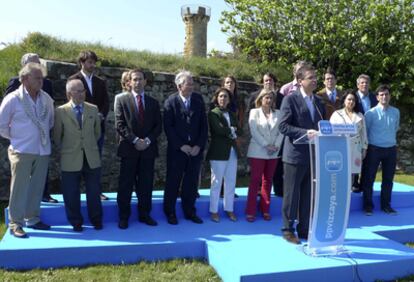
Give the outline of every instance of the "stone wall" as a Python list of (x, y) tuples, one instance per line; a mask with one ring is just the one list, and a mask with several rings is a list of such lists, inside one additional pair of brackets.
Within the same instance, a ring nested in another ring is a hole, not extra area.
[[(116, 147), (113, 106), (111, 105), (107, 120), (105, 142), (103, 153), (103, 169), (102, 182), (104, 191), (116, 191), (119, 169), (119, 160), (116, 154)], [(78, 71), (75, 64), (49, 61), (43, 60), (42, 64), (46, 66), (47, 72), (47, 77), (52, 80), (55, 94), (55, 105), (57, 106), (66, 102), (65, 90), (65, 84), (68, 77), (72, 74)], [(414, 150), (414, 130), (413, 126), (406, 124), (402, 124), (399, 134), (399, 141), (398, 168), (408, 173), (414, 173), (414, 168), (413, 154)], [(150, 72), (148, 75), (148, 82), (145, 91), (159, 101), (161, 105), (168, 96), (176, 91), (174, 80), (174, 74), (158, 72)], [(4, 199), (8, 198), (9, 189), (10, 169), (7, 154), (8, 141), (0, 137), (0, 199)], [(120, 79), (122, 72), (125, 70), (121, 68), (115, 68), (101, 67), (99, 71), (98, 75), (106, 79), (110, 98), (110, 104), (113, 105), (114, 96), (121, 92)], [(160, 156), (156, 161), (155, 178), (155, 187), (163, 187), (165, 177), (166, 163), (166, 138), (163, 132), (159, 138)], [(194, 77), (196, 91), (202, 94), (206, 105), (208, 105), (212, 94), (220, 84), (220, 79), (205, 77)], [(49, 181), (52, 193), (60, 193), (59, 186), (59, 174), (58, 155), (53, 147), (49, 171)], [(248, 94), (260, 88), (256, 83), (248, 82), (239, 82), (239, 92), (248, 104)], [(246, 158), (239, 159), (239, 167), (238, 172), (240, 176), (248, 174), (248, 167)], [(208, 163), (205, 162), (206, 166), (203, 172), (203, 181), (208, 183), (209, 173)], [(244, 133), (246, 132), (245, 138), (248, 142), (248, 132), (247, 123), (245, 123)], [(244, 154), (247, 149), (247, 142), (244, 147)], [(249, 118), (246, 115), (245, 120)], [(403, 112), (400, 116), (404, 116)]]
[[(114, 123), (113, 101), (116, 94), (121, 92), (120, 78), (122, 73), (125, 69), (121, 68), (115, 68), (101, 67), (98, 71), (98, 75), (106, 80), (108, 89), (111, 107), (107, 118), (104, 149), (103, 147), (102, 183), (104, 191), (116, 191), (119, 171), (119, 160), (116, 154), (116, 145)], [(71, 63), (58, 62), (43, 60), (42, 63), (47, 69), (47, 77), (53, 82), (55, 106), (58, 106), (66, 102), (65, 89), (66, 80), (69, 76), (78, 71), (77, 66)], [(158, 100), (161, 106), (170, 94), (176, 92), (176, 87), (174, 83), (174, 74), (158, 72), (149, 72), (147, 75), (148, 80), (145, 92)], [(0, 199), (4, 199), (8, 197), (10, 173), (9, 163), (7, 157), (7, 151), (8, 141), (0, 137)], [(166, 163), (166, 137), (164, 131), (159, 138), (159, 146), (160, 156), (155, 163), (155, 183), (156, 187), (163, 187), (165, 177)], [(206, 106), (206, 110), (211, 99), (211, 95), (220, 85), (221, 80), (207, 77), (194, 77), (195, 90), (203, 95)], [(53, 148), (49, 170), (49, 181), (52, 193), (60, 193), (59, 186), (59, 174), (58, 155), (55, 148)], [(260, 87), (255, 83), (247, 82), (239, 82), (239, 93), (248, 100), (248, 93), (255, 91)], [(241, 175), (245, 174), (248, 168), (247, 161), (244, 159), (239, 161), (239, 167)], [(203, 174), (204, 179), (209, 177), (209, 170), (207, 166)], [(244, 132), (249, 132), (246, 127)]]

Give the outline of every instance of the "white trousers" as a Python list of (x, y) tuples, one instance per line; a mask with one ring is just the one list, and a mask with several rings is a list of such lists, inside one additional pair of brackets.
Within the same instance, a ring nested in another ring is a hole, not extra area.
[(229, 160), (224, 161), (210, 160), (211, 170), (211, 177), (210, 200), (210, 213), (218, 213), (218, 206), (220, 198), (220, 192), (223, 180), (224, 178), (224, 198), (223, 202), (225, 211), (233, 212), (234, 202), (234, 197), (236, 181), (237, 171), (237, 156), (235, 151), (232, 147)]

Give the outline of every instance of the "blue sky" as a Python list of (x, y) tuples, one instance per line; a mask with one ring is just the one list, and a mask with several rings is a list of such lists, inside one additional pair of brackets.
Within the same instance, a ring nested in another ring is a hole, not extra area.
[(231, 48), (227, 43), (227, 35), (220, 31), (221, 26), (218, 21), (222, 11), (229, 8), (222, 0), (198, 1), (188, 0), (89, 0), (0, 0), (1, 13), (0, 22), (0, 42), (11, 43), (19, 42), (29, 32), (42, 32), (63, 39), (92, 42), (100, 42), (106, 45), (128, 49), (147, 50), (158, 53), (169, 53), (173, 54), (182, 53), (185, 35), (184, 30), (184, 24), (181, 18), (180, 9), (183, 4), (199, 4), (211, 7), (211, 17), (208, 25), (207, 48), (230, 52)]

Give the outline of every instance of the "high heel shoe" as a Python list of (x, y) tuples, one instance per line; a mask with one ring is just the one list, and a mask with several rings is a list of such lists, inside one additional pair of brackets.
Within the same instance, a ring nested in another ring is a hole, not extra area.
[(246, 215), (246, 220), (249, 222), (254, 222), (256, 219), (257, 218), (253, 215)]
[(226, 211), (226, 213), (229, 219), (234, 222), (237, 221), (237, 218), (234, 213), (230, 211)]
[(210, 217), (212, 221), (218, 223), (220, 221), (218, 213), (211, 213), (211, 216)]
[(268, 213), (263, 213), (263, 219), (266, 221), (270, 221), (271, 219), (271, 215)]

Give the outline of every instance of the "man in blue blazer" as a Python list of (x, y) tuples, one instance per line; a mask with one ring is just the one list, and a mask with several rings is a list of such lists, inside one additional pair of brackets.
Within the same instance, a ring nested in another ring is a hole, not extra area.
[[(369, 91), (370, 85), (370, 77), (365, 74), (361, 74), (357, 79), (357, 92), (356, 92), (358, 99), (355, 103), (355, 111), (364, 114), (377, 105), (378, 103), (377, 99), (375, 94)], [(357, 174), (353, 175), (353, 179), (352, 190), (353, 192), (358, 193), (362, 192), (361, 184), (363, 176), (368, 169), (367, 167), (367, 163), (364, 158), (362, 165), (361, 176)]]
[(181, 202), (184, 215), (185, 218), (199, 224), (203, 222), (196, 214), (195, 204), (201, 163), (203, 155), (203, 151), (207, 140), (207, 121), (204, 102), (200, 94), (193, 93), (193, 81), (191, 73), (187, 71), (182, 71), (176, 75), (175, 81), (178, 91), (166, 99), (164, 106), (164, 129), (168, 140), (167, 157), (167, 173), (165, 190), (164, 195), (164, 211), (166, 215), (168, 223), (175, 225), (178, 224), (175, 210), (176, 202), (180, 188), (181, 188)]
[(325, 118), (325, 110), (319, 98), (313, 93), (317, 85), (317, 76), (315, 70), (311, 65), (308, 64), (301, 67), (297, 72), (299, 87), (297, 91), (284, 98), (281, 107), (281, 118), (279, 126), (280, 132), (285, 135), (283, 154), (284, 172), (284, 189), (282, 210), (283, 222), (283, 226), (282, 230), (284, 239), (295, 244), (301, 244), (295, 233), (294, 220), (300, 219), (296, 227), (299, 238), (307, 239), (309, 226), (311, 191), (310, 158), (308, 144), (293, 144), (293, 141), (307, 134), (308, 139), (312, 139), (317, 133), (318, 127), (318, 122)]
[(368, 111), (372, 108), (376, 106), (378, 103), (377, 99), (375, 94), (370, 92), (369, 90), (370, 84), (370, 78), (369, 76), (365, 74), (361, 74), (357, 79), (357, 89), (358, 87), (357, 93), (358, 99), (359, 98), (357, 102), (356, 100), (355, 111), (360, 112), (363, 114)]

